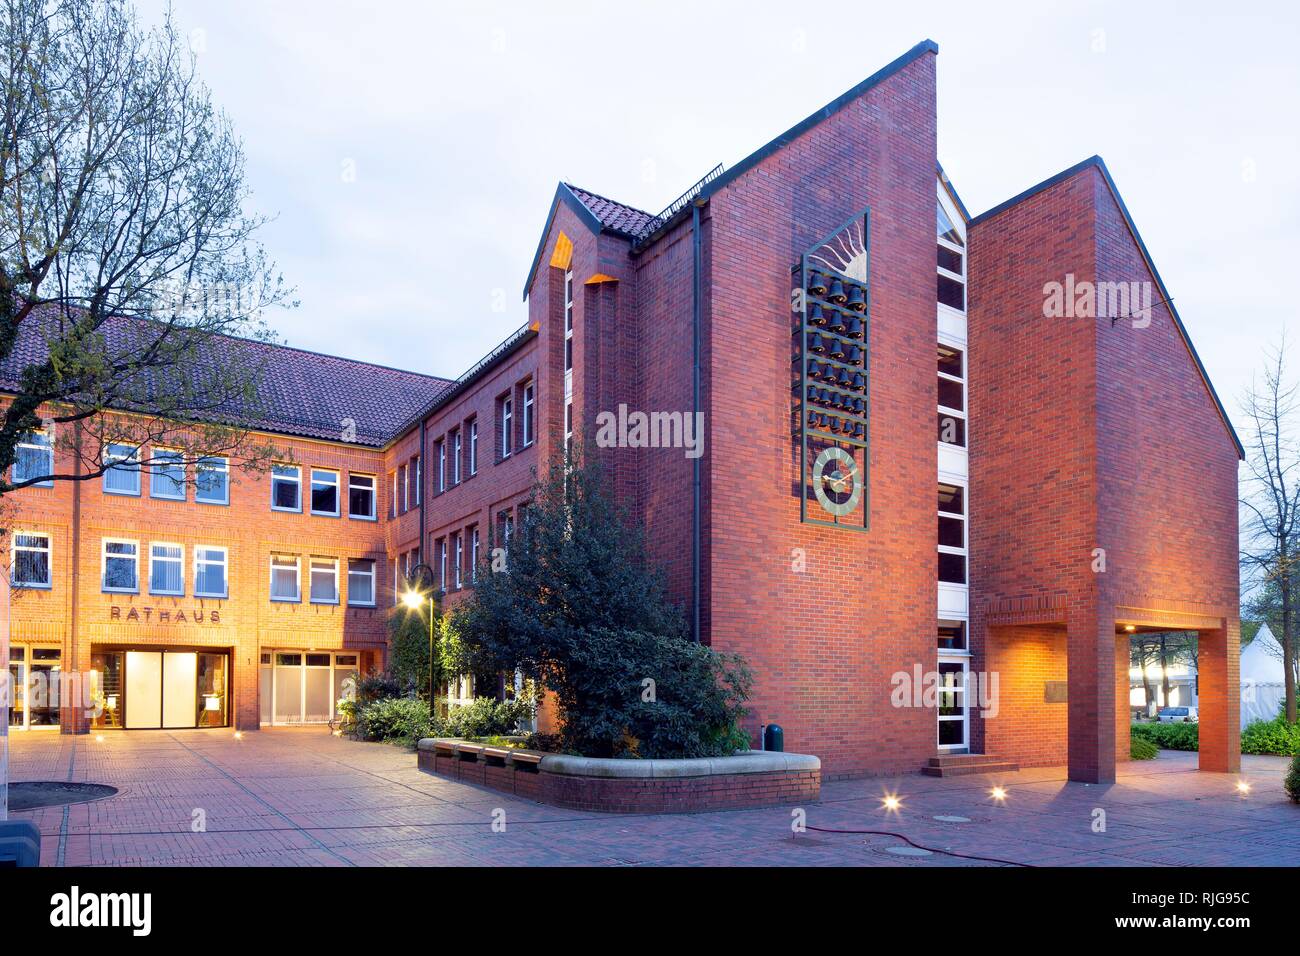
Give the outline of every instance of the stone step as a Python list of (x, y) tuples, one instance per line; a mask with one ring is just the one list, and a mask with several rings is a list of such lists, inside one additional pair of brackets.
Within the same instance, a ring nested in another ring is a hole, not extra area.
[(996, 773), (1013, 772), (1019, 769), (1017, 763), (989, 754), (946, 754), (929, 758), (928, 766), (922, 767), (922, 773), (931, 776), (944, 777)]
[(1000, 756), (993, 754), (981, 754), (968, 753), (964, 754), (946, 754), (929, 757), (928, 766), (939, 767), (1006, 762)]

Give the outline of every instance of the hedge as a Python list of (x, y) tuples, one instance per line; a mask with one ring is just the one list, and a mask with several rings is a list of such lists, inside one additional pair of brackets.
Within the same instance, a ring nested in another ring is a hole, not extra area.
[[(1288, 725), (1282, 717), (1269, 721), (1257, 720), (1249, 724), (1241, 733), (1241, 753), (1292, 756), (1300, 754), (1300, 725)], [(1141, 723), (1131, 725), (1131, 737), (1149, 741), (1164, 749), (1187, 751), (1197, 751), (1199, 747), (1199, 725), (1191, 723)]]

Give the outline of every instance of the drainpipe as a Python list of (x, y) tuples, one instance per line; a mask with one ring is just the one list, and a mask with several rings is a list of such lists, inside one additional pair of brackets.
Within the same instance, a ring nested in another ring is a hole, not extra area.
[(425, 513), (426, 493), (425, 482), (428, 466), (426, 458), (426, 436), (427, 416), (421, 419), (420, 426), (418, 479), (419, 483), (417, 491), (419, 503), (419, 545), (420, 563), (428, 563), (428, 556), (425, 552), (425, 536), (426, 530)]
[[(701, 220), (701, 206), (695, 202), (692, 215), (692, 254), (693, 258), (692, 317), (693, 348), (692, 369), (692, 420), (697, 422), (700, 409), (701, 375), (701, 329), (702, 287), (701, 264), (702, 257)], [(701, 641), (701, 467), (702, 455), (692, 459), (692, 636), (697, 643)], [(697, 441), (703, 441), (703, 435), (696, 435)]]

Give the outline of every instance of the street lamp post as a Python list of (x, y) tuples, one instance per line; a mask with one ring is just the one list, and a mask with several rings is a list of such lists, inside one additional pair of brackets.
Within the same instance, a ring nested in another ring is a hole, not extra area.
[[(418, 612), (423, 606), (427, 597), (428, 606), (429, 690), (429, 699), (431, 716), (435, 709), (434, 674), (434, 634), (435, 602), (434, 574), (432, 568), (424, 563), (419, 563), (409, 573), (407, 579), (407, 588), (402, 597), (403, 602), (407, 608)], [(418, 588), (422, 580), (427, 580), (427, 587), (423, 591)]]

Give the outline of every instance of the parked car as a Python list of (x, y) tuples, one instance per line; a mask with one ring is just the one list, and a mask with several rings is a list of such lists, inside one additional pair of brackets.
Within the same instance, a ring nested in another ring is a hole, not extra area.
[(1199, 722), (1198, 707), (1165, 707), (1158, 712), (1158, 722), (1188, 722), (1195, 723)]

